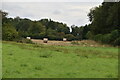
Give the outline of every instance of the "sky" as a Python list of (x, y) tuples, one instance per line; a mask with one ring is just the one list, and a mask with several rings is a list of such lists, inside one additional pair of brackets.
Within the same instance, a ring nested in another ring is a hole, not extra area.
[(103, 0), (97, 0), (99, 1), (93, 0), (83, 0), (85, 1), (81, 0), (73, 0), (75, 1), (71, 0), (66, 0), (62, 1), (64, 0), (57, 1), (51, 0), (52, 1), (48, 0), (33, 0), (35, 1), (31, 0), (23, 0), (25, 1), (20, 0), (14, 1), (16, 0), (4, 0), (2, 3), (2, 10), (8, 12), (8, 17), (12, 17), (13, 18), (17, 16), (21, 17), (22, 18), (27, 18), (33, 20), (38, 20), (46, 18), (51, 19), (55, 21), (63, 22), (64, 23), (68, 25), (69, 27), (74, 24), (74, 25), (79, 26), (85, 26), (83, 25), (88, 24), (90, 23), (88, 18), (87, 15), (89, 12), (91, 8), (101, 5), (102, 1)]

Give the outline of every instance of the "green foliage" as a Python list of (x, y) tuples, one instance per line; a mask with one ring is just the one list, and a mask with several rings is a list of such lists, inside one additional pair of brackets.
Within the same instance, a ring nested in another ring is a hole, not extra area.
[[(25, 37), (30, 36), (31, 38), (40, 39), (44, 39), (42, 38), (47, 37), (52, 40), (62, 40), (62, 39), (66, 34), (70, 34), (70, 30), (68, 26), (65, 24), (58, 22), (56, 22), (50, 19), (49, 20), (47, 19), (42, 19), (38, 21), (33, 21), (29, 19), (25, 18), (23, 19), (18, 16), (15, 18), (8, 18), (6, 17), (8, 13), (0, 11), (0, 14), (3, 15), (4, 19), (3, 17), (2, 20), (4, 25), (8, 24), (8, 23), (14, 27), (17, 32), (19, 36), (19, 38), (27, 38)], [(8, 29), (6, 28), (3, 29), (7, 31)], [(10, 39), (5, 39), (4, 37), (4, 40), (8, 40)], [(9, 34), (12, 32), (7, 33)], [(10, 29), (11, 27), (8, 28)]]
[(118, 23), (117, 19), (118, 11), (118, 7), (115, 5), (119, 3), (110, 3), (104, 2), (101, 6), (97, 7), (91, 9), (89, 14), (88, 15), (89, 18), (92, 23), (91, 24), (91, 29), (92, 33), (96, 34), (94, 35), (101, 34), (106, 34), (112, 31), (113, 30), (117, 29)]
[(16, 30), (19, 31), (26, 31), (27, 32), (32, 25), (32, 22), (28, 19), (24, 19), (19, 22), (18, 23), (17, 25), (16, 23)]
[(119, 30), (113, 30), (111, 33), (111, 41), (113, 41), (119, 37), (120, 35), (118, 31)]
[(40, 33), (45, 32), (45, 27), (39, 22), (34, 22), (30, 28), (29, 28), (28, 32), (34, 34), (39, 34)]
[(114, 41), (114, 45), (116, 45), (120, 46), (120, 37), (119, 37)]
[(64, 36), (68, 39), (66, 40), (71, 40), (69, 41), (74, 40), (77, 38), (73, 35), (71, 34), (67, 34)]
[[(101, 5), (98, 7), (97, 7), (91, 9), (89, 14), (88, 15), (89, 19), (91, 22), (91, 24), (89, 26), (90, 30), (95, 36), (94, 35), (92, 39), (91, 37), (91, 39), (102, 42), (103, 43), (114, 45), (118, 45), (114, 43), (118, 43), (116, 42), (120, 40), (118, 38), (120, 34), (119, 32), (120, 28), (119, 23), (120, 25), (118, 13), (120, 11), (118, 10), (120, 7), (120, 2), (116, 3), (112, 2), (114, 3), (111, 3), (103, 2), (102, 5)], [(89, 36), (88, 34), (88, 39), (90, 39)]]
[[(7, 17), (5, 17), (9, 14), (8, 13), (0, 10), (0, 23), (1, 21), (3, 25), (4, 24), (7, 22)], [(2, 18), (2, 22), (1, 20)], [(4, 21), (4, 22), (3, 23), (3, 21)]]
[(32, 43), (30, 44), (34, 43), (29, 39), (24, 39), (24, 37), (21, 41), (23, 42), (21, 43)]
[(93, 35), (91, 31), (88, 31), (86, 35), (86, 38), (91, 39), (93, 39)]
[(58, 32), (56, 36), (58, 40), (63, 40), (64, 36), (65, 38), (65, 33), (63, 32), (59, 32), (59, 34)]
[(8, 40), (12, 41), (17, 38), (18, 38), (18, 33), (15, 29), (11, 24), (5, 24), (4, 26), (3, 24), (2, 32), (3, 40), (7, 40), (10, 41)]
[(50, 39), (55, 40), (56, 38), (56, 34), (58, 33), (54, 30), (50, 28), (48, 29), (47, 30), (47, 37)]
[(97, 34), (99, 35), (94, 36), (94, 40), (97, 41), (102, 41), (103, 37), (103, 35), (101, 34)]
[(13, 41), (21, 43), (26, 43), (33, 44), (33, 43), (30, 39), (22, 38), (18, 38)]
[(29, 34), (29, 33), (25, 31), (18, 31), (19, 36), (25, 38), (30, 35)]
[(111, 40), (112, 39), (111, 34), (106, 34), (102, 36), (101, 42), (105, 43), (110, 44)]
[(96, 41), (97, 41), (108, 44), (115, 45), (115, 46), (119, 45), (119, 36), (120, 38), (118, 30), (115, 30), (113, 31), (112, 32), (108, 34), (103, 34), (105, 35), (101, 34), (95, 35), (93, 39)]

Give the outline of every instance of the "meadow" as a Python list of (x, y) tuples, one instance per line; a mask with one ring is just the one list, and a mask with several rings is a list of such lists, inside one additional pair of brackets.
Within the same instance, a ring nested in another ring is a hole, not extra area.
[(112, 47), (96, 47), (78, 46), (80, 45), (72, 46), (60, 46), (56, 45), (30, 44), (20, 43), (3, 41), (2, 51), (3, 65), (2, 63), (3, 69), (3, 78), (117, 78), (118, 76), (118, 48)]

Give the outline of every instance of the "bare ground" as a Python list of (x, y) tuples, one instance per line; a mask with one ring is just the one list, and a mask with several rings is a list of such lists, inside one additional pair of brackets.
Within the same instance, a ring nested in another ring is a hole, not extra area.
[(110, 45), (104, 45), (94, 41), (90, 40), (74, 41), (65, 41), (67, 42), (62, 41), (48, 40), (48, 42), (46, 43), (42, 42), (44, 41), (40, 39), (31, 39), (34, 43), (48, 45), (55, 45), (68, 46), (77, 46), (75, 45), (80, 46), (85, 46), (98, 47), (110, 47)]
[(37, 39), (30, 39), (35, 43), (39, 44), (52, 45), (72, 45), (70, 41), (65, 41), (67, 42), (61, 41), (48, 40), (48, 42), (46, 43), (43, 42), (43, 40)]

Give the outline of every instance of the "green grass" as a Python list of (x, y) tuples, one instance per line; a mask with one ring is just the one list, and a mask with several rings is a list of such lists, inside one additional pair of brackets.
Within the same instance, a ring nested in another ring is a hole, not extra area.
[(0, 79), (2, 79), (2, 43), (0, 39)]
[(118, 74), (118, 49), (113, 47), (91, 47), (73, 46), (56, 46), (44, 45), (28, 44), (24, 44), (12, 42), (3, 42), (3, 65), (3, 78), (117, 78)]

